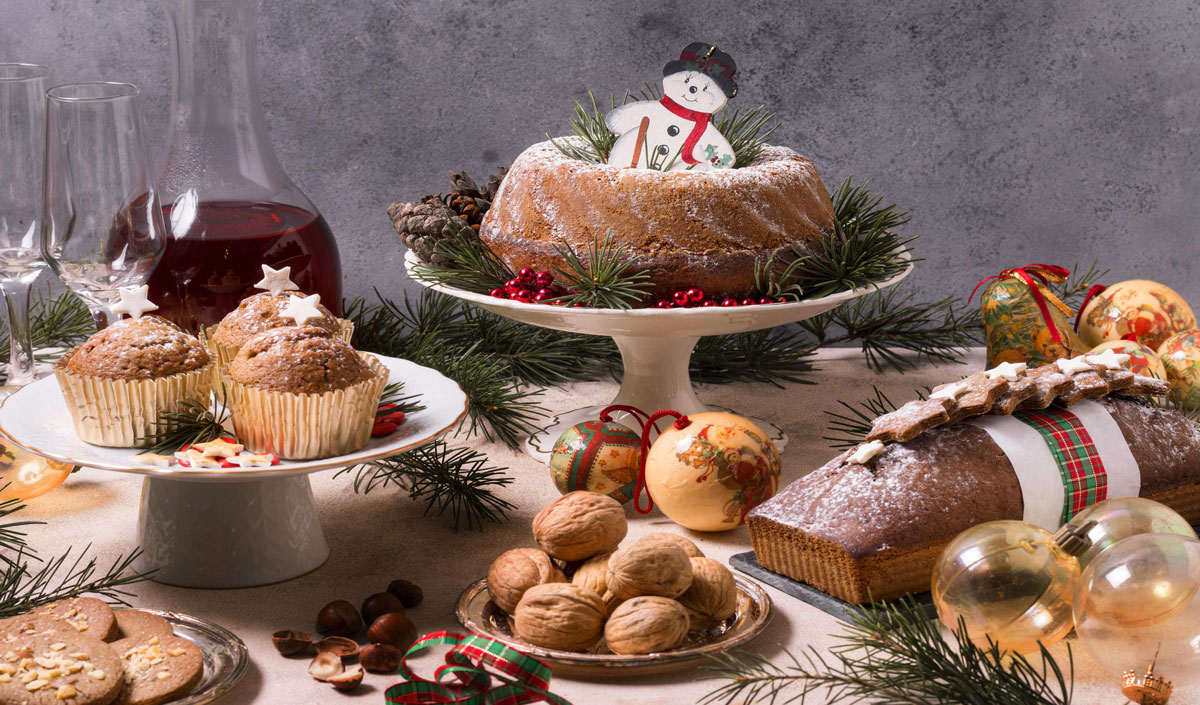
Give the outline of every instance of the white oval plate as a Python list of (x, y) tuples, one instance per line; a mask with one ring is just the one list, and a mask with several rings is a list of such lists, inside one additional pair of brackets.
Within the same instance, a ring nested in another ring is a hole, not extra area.
[(360, 451), (330, 458), (301, 461), (284, 460), (275, 466), (252, 468), (215, 468), (155, 467), (137, 464), (138, 449), (101, 447), (86, 443), (76, 436), (57, 380), (52, 376), (35, 381), (6, 398), (0, 406), (0, 432), (14, 443), (38, 455), (79, 466), (187, 480), (238, 480), (309, 473), (320, 470), (351, 465), (396, 454), (436, 439), (455, 428), (467, 411), (467, 397), (457, 383), (436, 371), (403, 359), (375, 356), (390, 370), (389, 383), (404, 382), (403, 395), (418, 395), (426, 408), (407, 415), (404, 423), (392, 435), (372, 439)]

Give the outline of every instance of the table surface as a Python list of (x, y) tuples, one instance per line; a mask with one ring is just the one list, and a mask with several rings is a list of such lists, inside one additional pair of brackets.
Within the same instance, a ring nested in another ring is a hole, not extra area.
[[(474, 438), (468, 444), (487, 452), (494, 464), (508, 466), (515, 482), (499, 494), (517, 506), (507, 523), (487, 526), (483, 532), (454, 531), (447, 517), (422, 516), (423, 508), (392, 487), (357, 496), (348, 476), (334, 478), (335, 470), (311, 475), (314, 491), (332, 556), (314, 572), (282, 584), (239, 590), (192, 590), (148, 582), (133, 586), (135, 606), (172, 610), (214, 620), (238, 634), (249, 647), (251, 666), (245, 679), (220, 702), (232, 705), (255, 703), (338, 702), (342, 697), (382, 703), (382, 692), (396, 678), (369, 673), (356, 693), (344, 696), (307, 676), (307, 659), (283, 658), (271, 646), (270, 633), (290, 627), (312, 632), (317, 611), (328, 601), (345, 598), (356, 604), (397, 577), (415, 581), (423, 587), (427, 599), (409, 614), (421, 632), (459, 627), (454, 615), (454, 600), (469, 583), (485, 575), (490, 562), (505, 549), (534, 545), (529, 527), (535, 512), (558, 496), (546, 468), (524, 455)], [(822, 412), (836, 407), (836, 399), (865, 400), (874, 384), (898, 401), (912, 398), (914, 390), (954, 378), (982, 366), (982, 351), (973, 351), (966, 365), (924, 366), (904, 374), (870, 372), (856, 350), (832, 350), (817, 357), (819, 386), (795, 385), (782, 389), (754, 383), (699, 387), (701, 400), (778, 423), (791, 438), (783, 457), (783, 482), (791, 481), (818, 467), (834, 454), (820, 438), (826, 425)], [(102, 560), (134, 549), (141, 477), (86, 469), (50, 494), (33, 501), (20, 517), (49, 523), (28, 529), (31, 542), (43, 556), (90, 543)], [(591, 681), (556, 677), (550, 688), (577, 705), (652, 705), (696, 702), (715, 687), (697, 668), (666, 675)], [(772, 658), (807, 648), (823, 649), (835, 644), (840, 621), (768, 586), (776, 611), (770, 626), (748, 647)], [(722, 560), (749, 548), (749, 538), (745, 528), (719, 534), (698, 534), (679, 527), (656, 511), (645, 517), (630, 511), (630, 538), (654, 531), (672, 531), (690, 536), (708, 556)], [(1076, 703), (1122, 703), (1118, 684), (1074, 644)], [(615, 382), (576, 383), (547, 391), (542, 401), (553, 412), (606, 402), (615, 392)], [(1175, 704), (1200, 703), (1200, 698), (1179, 691), (1170, 701)], [(434, 660), (423, 656), (415, 662), (428, 677)], [(1060, 644), (1052, 650), (1065, 666), (1066, 648)]]

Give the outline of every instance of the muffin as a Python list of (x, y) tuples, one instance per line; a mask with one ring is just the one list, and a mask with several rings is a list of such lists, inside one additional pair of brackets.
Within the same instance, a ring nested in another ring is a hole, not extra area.
[(229, 367), (228, 401), (239, 440), (251, 451), (276, 453), (280, 458), (297, 460), (329, 457), (357, 451), (368, 442), (381, 395), (388, 379), (388, 370), (371, 355), (360, 353), (326, 329), (314, 326), (276, 328), (257, 334), (245, 341)]
[(213, 361), (200, 341), (165, 319), (151, 314), (117, 321), (67, 353), (54, 368), (78, 437), (90, 444), (114, 447), (135, 447), (149, 445), (147, 438), (153, 433), (160, 412), (180, 410), (186, 398), (208, 401), (211, 385)]
[[(237, 307), (223, 318), (220, 323), (207, 331), (206, 340), (209, 350), (216, 358), (217, 366), (226, 367), (233, 361), (242, 345), (253, 336), (274, 328), (295, 326), (296, 322), (290, 318), (283, 318), (280, 314), (292, 296), (304, 296), (299, 292), (287, 292), (280, 294), (265, 292), (243, 299)], [(319, 328), (349, 343), (353, 330), (353, 322), (337, 318), (324, 306), (317, 304), (317, 308), (322, 314), (321, 318), (310, 319), (305, 325)]]

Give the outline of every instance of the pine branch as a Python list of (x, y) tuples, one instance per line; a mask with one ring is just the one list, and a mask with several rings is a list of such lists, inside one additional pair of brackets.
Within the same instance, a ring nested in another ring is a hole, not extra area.
[[(605, 119), (605, 114), (601, 113), (594, 94), (588, 90), (589, 108), (577, 101), (574, 108), (574, 116), (570, 121), (571, 133), (582, 141), (582, 145), (575, 141), (566, 139), (557, 139), (547, 135), (553, 145), (568, 157), (592, 163), (606, 163), (612, 148), (619, 136), (608, 129)], [(617, 106), (615, 94), (610, 98), (610, 110)], [(626, 92), (626, 101), (630, 98)]]
[[(230, 409), (222, 405), (210, 405), (207, 400), (202, 401), (189, 397), (181, 402), (181, 409), (174, 411), (160, 411), (151, 434), (137, 439), (139, 443), (150, 444), (141, 454), (152, 453), (170, 455), (187, 445), (212, 441), (222, 437), (232, 437), (236, 439), (236, 434), (226, 429), (225, 424), (231, 417)], [(223, 391), (220, 398), (226, 398)]]
[(72, 559), (70, 550), (48, 561), (36, 570), (29, 568), (28, 554), (18, 553), (0, 575), (0, 619), (26, 612), (39, 606), (85, 594), (95, 594), (112, 602), (127, 604), (124, 598), (131, 594), (124, 588), (148, 578), (150, 574), (132, 573), (132, 564), (140, 553), (140, 549), (123, 557), (118, 556), (107, 569), (101, 570), (95, 557), (88, 557), (89, 545)]
[(798, 656), (786, 651), (787, 661), (780, 665), (758, 654), (738, 649), (712, 657), (714, 665), (707, 667), (712, 679), (730, 682), (717, 687), (700, 702), (704, 705), (753, 705), (757, 703), (804, 703), (811, 694), (827, 704), (858, 702), (931, 705), (1069, 705), (1073, 691), (1073, 658), (1068, 644), (1068, 669), (1065, 673), (1044, 645), (1040, 650), (1038, 666), (1025, 656), (1003, 651), (993, 642), (986, 648), (976, 646), (968, 637), (965, 623), (960, 619), (948, 642), (937, 621), (926, 616), (911, 596), (890, 604), (855, 608), (841, 638), (843, 643), (824, 653), (812, 646)]
[(424, 410), (427, 406), (419, 401), (421, 395), (403, 395), (404, 385), (403, 380), (386, 385), (381, 395), (377, 417), (398, 412), (408, 414)]
[[(45, 522), (31, 521), (0, 521), (0, 560), (12, 567), (19, 565), (17, 561), (11, 554), (18, 556), (24, 555), (35, 557), (27, 542), (24, 527), (44, 524)], [(16, 498), (0, 501), (0, 520), (5, 520), (10, 516), (25, 508), (24, 502)], [(9, 485), (5, 484), (0, 490), (6, 489)]]
[(824, 435), (823, 439), (830, 442), (830, 448), (843, 449), (853, 447), (861, 443), (872, 428), (872, 423), (877, 417), (895, 410), (898, 406), (879, 389), (873, 386), (873, 397), (854, 405), (842, 400), (837, 400), (843, 412), (831, 411), (824, 411), (829, 420), (826, 432), (833, 435)]
[(471, 530), (481, 530), (486, 522), (500, 522), (506, 520), (506, 512), (516, 507), (494, 494), (494, 490), (510, 485), (514, 480), (506, 474), (507, 467), (487, 467), (488, 456), (468, 448), (449, 448), (445, 442), (439, 440), (408, 452), (366, 464), (345, 468), (337, 474), (354, 473), (354, 490), (365, 494), (381, 486), (394, 485), (408, 492), (412, 499), (426, 502), (425, 514), (451, 514), (456, 532), (462, 525)]
[(498, 441), (513, 449), (519, 448), (522, 440), (537, 430), (539, 420), (546, 414), (535, 399), (543, 393), (541, 389), (529, 389), (513, 377), (505, 363), (478, 353), (475, 347), (460, 349), (435, 348), (433, 343), (421, 358), (411, 358), (419, 364), (425, 364), (438, 370), (458, 383), (468, 397), (468, 415), (460, 424), (458, 431), (469, 435), (482, 434), (487, 441)]
[(434, 247), (434, 253), (440, 261), (448, 262), (445, 266), (422, 263), (414, 264), (411, 270), (413, 278), (419, 281), (447, 286), (477, 293), (486, 293), (495, 288), (503, 287), (505, 282), (515, 277), (515, 273), (470, 229), (465, 229), (457, 233), (439, 238)]
[(630, 271), (631, 267), (638, 263), (642, 256), (628, 254), (624, 245), (618, 245), (610, 229), (601, 243), (594, 235), (588, 245), (585, 261), (569, 243), (554, 246), (556, 250), (566, 261), (567, 269), (554, 267), (557, 281), (568, 289), (571, 293), (556, 299), (568, 305), (581, 304), (596, 308), (628, 309), (648, 296), (652, 285), (650, 275), (644, 271)]
[[(758, 106), (743, 113), (740, 109), (731, 110), (727, 107), (722, 110), (720, 115), (714, 122), (715, 127), (726, 139), (733, 149), (735, 156), (734, 169), (747, 166), (754, 162), (761, 153), (771, 135), (783, 124), (776, 120), (776, 113), (766, 111), (766, 106)], [(766, 127), (771, 121), (775, 121), (774, 126)]]
[(1098, 270), (1099, 262), (1094, 262), (1085, 270), (1081, 272), (1077, 262), (1071, 267), (1071, 273), (1065, 282), (1058, 284), (1051, 283), (1051, 290), (1056, 296), (1073, 310), (1078, 310), (1087, 291), (1101, 280), (1107, 277), (1109, 270)]
[(815, 369), (811, 361), (817, 347), (789, 327), (779, 327), (736, 334), (701, 338), (693, 352), (690, 363), (691, 377), (696, 383), (723, 384), (735, 382), (764, 382), (782, 388), (784, 382), (803, 384), (815, 384), (805, 377)]

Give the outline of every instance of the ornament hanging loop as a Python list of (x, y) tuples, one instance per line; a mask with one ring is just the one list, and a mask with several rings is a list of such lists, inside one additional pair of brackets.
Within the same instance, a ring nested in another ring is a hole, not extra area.
[[(673, 427), (679, 430), (686, 428), (690, 423), (690, 419), (684, 414), (669, 409), (658, 411), (648, 417), (643, 426), (641, 436), (641, 450), (640, 454), (637, 479), (634, 496), (634, 508), (640, 514), (646, 514), (653, 510), (653, 499), (646, 488), (646, 462), (651, 443), (650, 438), (651, 429), (657, 430), (656, 421), (667, 416), (675, 417)], [(645, 491), (646, 501), (645, 509), (641, 505), (641, 495)]]

